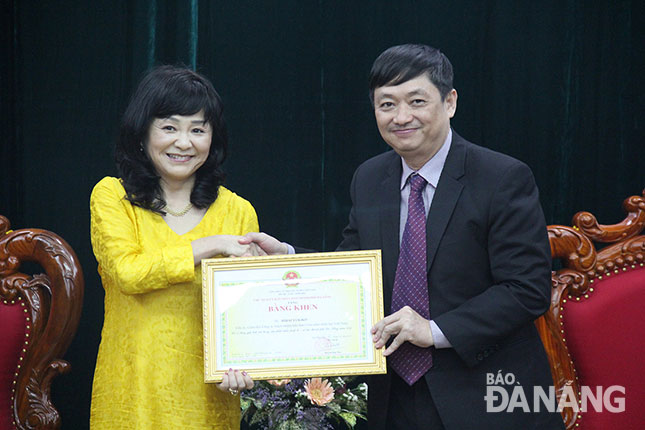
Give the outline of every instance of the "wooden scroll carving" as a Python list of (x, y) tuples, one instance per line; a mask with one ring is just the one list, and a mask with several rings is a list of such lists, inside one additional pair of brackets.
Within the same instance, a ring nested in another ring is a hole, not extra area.
[[(27, 314), (29, 324), (27, 341), (17, 371), (12, 396), (15, 426), (19, 429), (59, 429), (61, 424), (60, 416), (50, 400), (50, 388), (54, 376), (69, 371), (71, 365), (62, 359), (77, 329), (82, 305), (84, 284), (81, 266), (73, 250), (62, 238), (49, 231), (37, 229), (23, 229), (9, 232), (10, 224), (7, 218), (0, 215), (0, 300), (19, 301)], [(19, 271), (22, 263), (28, 261), (35, 262), (41, 266), (45, 274), (30, 276)]]

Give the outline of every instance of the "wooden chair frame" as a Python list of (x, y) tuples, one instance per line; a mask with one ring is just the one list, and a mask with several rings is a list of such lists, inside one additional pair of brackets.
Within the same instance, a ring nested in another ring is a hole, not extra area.
[[(0, 214), (0, 300), (7, 302), (19, 302), (24, 308), (28, 325), (25, 344), (16, 371), (11, 397), (14, 414), (14, 426), (18, 429), (59, 429), (61, 423), (60, 417), (50, 398), (50, 386), (55, 376), (69, 371), (71, 367), (68, 362), (61, 359), (75, 334), (81, 314), (84, 284), (81, 266), (73, 250), (62, 238), (49, 231), (37, 229), (24, 229), (11, 231), (8, 219)], [(46, 273), (32, 276), (19, 272), (22, 263), (28, 261), (35, 262), (43, 268)]]
[[(552, 292), (550, 309), (536, 323), (549, 358), (557, 397), (559, 399), (566, 385), (571, 385), (576, 396), (576, 401), (580, 401), (581, 388), (577, 378), (573, 361), (569, 354), (563, 335), (561, 318), (562, 304), (568, 300), (582, 300), (593, 292), (594, 282), (621, 272), (645, 266), (645, 236), (640, 235), (645, 227), (645, 189), (642, 196), (632, 196), (623, 201), (623, 208), (627, 214), (626, 218), (618, 224), (608, 225), (598, 224), (595, 216), (588, 212), (579, 212), (573, 217), (572, 226), (552, 225), (548, 226), (552, 257), (560, 259), (563, 268), (552, 273)], [(562, 414), (567, 429), (574, 429), (579, 416), (570, 408), (564, 408)], [(609, 244), (598, 251), (593, 242)]]

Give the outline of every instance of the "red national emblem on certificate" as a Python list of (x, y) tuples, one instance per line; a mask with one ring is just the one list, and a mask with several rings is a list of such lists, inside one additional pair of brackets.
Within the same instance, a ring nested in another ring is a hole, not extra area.
[(290, 286), (296, 286), (299, 284), (298, 279), (302, 278), (301, 277), (298, 272), (294, 271), (289, 271), (284, 274), (282, 278), (285, 282), (285, 285)]

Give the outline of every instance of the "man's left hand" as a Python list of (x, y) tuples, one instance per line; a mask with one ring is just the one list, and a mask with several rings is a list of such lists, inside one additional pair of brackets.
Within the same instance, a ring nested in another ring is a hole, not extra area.
[(371, 332), (373, 336), (373, 341), (377, 349), (383, 348), (391, 337), (395, 336), (391, 344), (384, 350), (383, 355), (388, 356), (396, 350), (406, 341), (420, 347), (429, 347), (434, 344), (430, 325), (430, 321), (424, 318), (411, 308), (406, 306), (396, 312), (386, 317), (373, 326)]

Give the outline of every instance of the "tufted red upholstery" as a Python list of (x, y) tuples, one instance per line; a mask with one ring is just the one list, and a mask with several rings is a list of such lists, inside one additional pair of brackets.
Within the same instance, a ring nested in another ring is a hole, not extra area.
[(610, 397), (614, 406), (619, 407), (615, 397), (625, 398), (625, 409), (631, 413), (613, 413), (607, 410), (596, 411), (591, 402), (587, 402), (587, 412), (582, 414), (579, 422), (580, 428), (585, 430), (630, 429), (645, 428), (645, 374), (643, 362), (645, 358), (645, 268), (638, 267), (602, 279), (593, 283), (593, 291), (579, 301), (567, 300), (561, 313), (565, 339), (577, 372), (578, 380), (581, 386), (595, 387), (599, 386), (606, 390), (615, 385), (625, 387), (625, 394), (616, 391)]
[(16, 379), (17, 368), (25, 340), (26, 324), (26, 315), (24, 311), (23, 302), (15, 300), (12, 303), (0, 299), (0, 337), (2, 340), (0, 343), (0, 430), (15, 430), (13, 413), (12, 398), (12, 388)]

